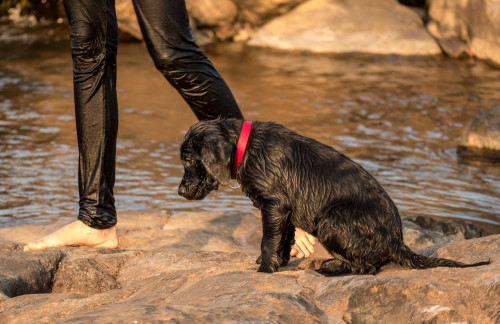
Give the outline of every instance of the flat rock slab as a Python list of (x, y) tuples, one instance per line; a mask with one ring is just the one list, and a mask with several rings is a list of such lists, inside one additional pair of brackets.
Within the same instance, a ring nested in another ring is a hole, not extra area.
[(322, 53), (348, 53), (352, 52), (386, 54), (413, 55), (436, 55), (441, 53), (441, 49), (434, 40), (427, 32), (419, 15), (407, 7), (400, 5), (394, 0), (358, 0), (354, 1), (332, 0), (310, 0), (300, 5), (288, 13), (284, 15), (274, 19), (260, 29), (249, 42), (250, 45), (288, 50), (295, 50)]
[(452, 236), (420, 227), (421, 219), (403, 220), (406, 241), (413, 248), (424, 248), (420, 253), (468, 262), (474, 262), (491, 259), (491, 265), (465, 269), (439, 268), (424, 270), (407, 270), (395, 265), (388, 266), (376, 275), (325, 277), (314, 271), (328, 255), (321, 247), (307, 260), (294, 259), (278, 273), (270, 274), (257, 273), (255, 261), (259, 253), (261, 224), (260, 215), (224, 212), (167, 214), (166, 213), (121, 213), (118, 229), (121, 240), (119, 250), (88, 249), (67, 247), (34, 252), (20, 251), (28, 233), (38, 233), (28, 238), (42, 236), (62, 224), (28, 225), (0, 230), (0, 323), (97, 323), (170, 321), (185, 323), (261, 322), (278, 323), (391, 323), (450, 322), (497, 323), (500, 319), (500, 234), (455, 242), (462, 227), (458, 226)]

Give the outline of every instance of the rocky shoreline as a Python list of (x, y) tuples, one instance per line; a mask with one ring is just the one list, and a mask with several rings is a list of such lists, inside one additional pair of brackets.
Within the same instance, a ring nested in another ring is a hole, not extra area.
[(89, 323), (148, 322), (209, 323), (244, 322), (289, 323), (443, 323), (447, 322), (498, 323), (500, 318), (500, 235), (490, 235), (468, 223), (457, 221), (437, 221), (424, 216), (403, 219), (405, 243), (424, 254), (469, 262), (491, 259), (491, 265), (464, 269), (440, 268), (424, 270), (406, 270), (394, 265), (386, 267), (376, 275), (333, 277), (325, 277), (313, 271), (328, 254), (321, 247), (307, 260), (292, 259), (290, 265), (273, 274), (257, 273), (255, 260), (259, 253), (261, 233), (260, 215), (229, 212), (182, 213), (171, 215), (160, 212), (121, 212), (119, 225), (120, 249), (111, 251), (68, 247), (34, 252), (22, 252), (22, 246), (26, 241), (40, 237), (59, 227), (61, 223), (26, 225), (0, 229), (0, 323)]
[[(442, 53), (455, 58), (477, 58), (500, 66), (500, 40), (497, 36), (500, 32), (500, 7), (496, 0), (466, 0), (462, 1), (450, 0), (358, 0), (352, 1), (334, 0), (185, 0), (197, 43), (201, 45), (215, 41), (225, 41), (242, 42), (251, 46), (266, 47), (290, 51), (325, 53), (360, 53), (408, 55), (437, 55)], [(120, 30), (136, 39), (142, 38), (130, 0), (117, 0), (117, 14)]]
[[(337, 0), (185, 0), (191, 24), (198, 46), (219, 41), (242, 42), (250, 46), (267, 47), (283, 50), (325, 53), (350, 53), (355, 52), (388, 55), (435, 55), (443, 53), (454, 58), (477, 58), (500, 66), (500, 12), (500, 7), (497, 0), (377, 0), (357, 0), (353, 1)], [(65, 19), (62, 0), (26, 1), (12, 0), (0, 9), (0, 18), (30, 27), (38, 22), (56, 21), (60, 23)], [(142, 40), (142, 35), (130, 0), (116, 0), (116, 11), (122, 40), (133, 39)]]

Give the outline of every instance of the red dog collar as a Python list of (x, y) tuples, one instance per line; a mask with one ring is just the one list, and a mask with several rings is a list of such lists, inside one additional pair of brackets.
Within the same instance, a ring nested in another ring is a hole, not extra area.
[(252, 122), (250, 121), (246, 121), (246, 119), (243, 123), (237, 145), (234, 161), (232, 173), (232, 178), (236, 178), (237, 170), (237, 168), (242, 159), (243, 156), (245, 152), (252, 124)]

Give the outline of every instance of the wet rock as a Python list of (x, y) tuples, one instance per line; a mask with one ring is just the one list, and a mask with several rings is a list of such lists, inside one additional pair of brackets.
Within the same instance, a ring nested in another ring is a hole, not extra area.
[(432, 55), (441, 53), (440, 49), (430, 35), (426, 32), (421, 19), (414, 11), (394, 0), (381, 0), (377, 1), (365, 0), (352, 1), (330, 0), (311, 0), (300, 5), (290, 12), (271, 21), (262, 27), (248, 43), (252, 45), (284, 49), (328, 53), (363, 52), (385, 54), (418, 55)]
[(430, 232), (439, 234), (440, 233), (450, 238), (451, 241), (455, 241), (482, 237), (490, 235), (487, 231), (476, 226), (469, 222), (458, 220), (438, 220), (430, 217), (422, 216), (409, 216), (402, 219), (404, 220), (402, 221), (411, 222)]
[[(500, 314), (497, 302), (500, 296), (500, 235), (457, 241), (460, 235), (447, 235), (420, 227), (434, 222), (427, 220), (403, 220), (405, 235), (410, 231), (422, 233), (415, 241), (429, 246), (421, 251), (427, 255), (444, 257), (465, 262), (475, 262), (491, 259), (491, 265), (464, 269), (441, 268), (422, 270), (406, 270), (396, 265), (388, 266), (376, 275), (332, 277), (325, 277), (315, 272), (327, 255), (321, 255), (316, 252), (307, 260), (292, 259), (288, 266), (273, 274), (257, 273), (255, 260), (259, 253), (261, 233), (260, 215), (231, 212), (185, 213), (170, 215), (165, 213), (121, 212), (119, 221), (120, 249), (112, 251), (69, 247), (38, 252), (2, 251), (0, 255), (0, 274), (13, 274), (38, 264), (54, 276), (46, 281), (51, 289), (33, 289), (23, 294), (0, 295), (0, 323), (45, 323), (62, 322), (89, 323), (144, 322), (167, 321), (185, 323), (241, 322), (320, 323), (415, 323), (428, 322), (437, 323), (452, 322), (493, 323), (498, 321)], [(30, 238), (41, 236), (53, 230), (54, 224), (41, 225), (26, 225), (8, 229), (0, 229), (0, 239), (10, 239), (3, 245), (9, 249), (22, 246), (28, 233), (35, 233)], [(24, 278), (36, 277), (42, 270), (26, 272)], [(6, 286), (2, 278), (0, 288), (4, 291)], [(18, 260), (13, 263), (4, 263), (9, 260)]]
[(431, 246), (438, 245), (442, 245), (447, 244), (453, 241), (452, 238), (448, 237), (444, 234), (440, 232), (430, 230), (422, 227), (406, 218), (402, 220), (403, 228), (403, 235), (405, 244), (409, 246), (413, 250), (418, 250), (426, 248)]
[(461, 142), (458, 148), (458, 154), (464, 157), (471, 156), (477, 156), (492, 159), (500, 160), (500, 104), (498, 104), (485, 111), (480, 112), (469, 122), (464, 131)]
[(430, 20), (427, 25), (427, 29), (438, 41), (444, 52), (453, 57), (464, 57), (473, 55), (481, 59), (489, 60), (500, 65), (500, 39), (497, 37), (500, 32), (500, 7), (497, 0), (465, 0), (461, 1), (451, 0), (428, 0), (428, 12)]

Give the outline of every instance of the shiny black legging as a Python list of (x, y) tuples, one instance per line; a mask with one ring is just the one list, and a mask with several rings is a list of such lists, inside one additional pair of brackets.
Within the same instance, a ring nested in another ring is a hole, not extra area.
[[(93, 228), (105, 229), (116, 225), (116, 212), (113, 192), (115, 177), (116, 143), (118, 124), (118, 114), (116, 88), (116, 59), (118, 40), (118, 31), (114, 0), (64, 0), (64, 5), (71, 27), (70, 37), (73, 62), (75, 108), (79, 154), (79, 212), (78, 219)], [(198, 119), (211, 119), (219, 116), (243, 118), (235, 100), (226, 84), (210, 62), (195, 44), (192, 36), (184, 0), (132, 0), (147, 47), (156, 67), (181, 95), (193, 111)]]

